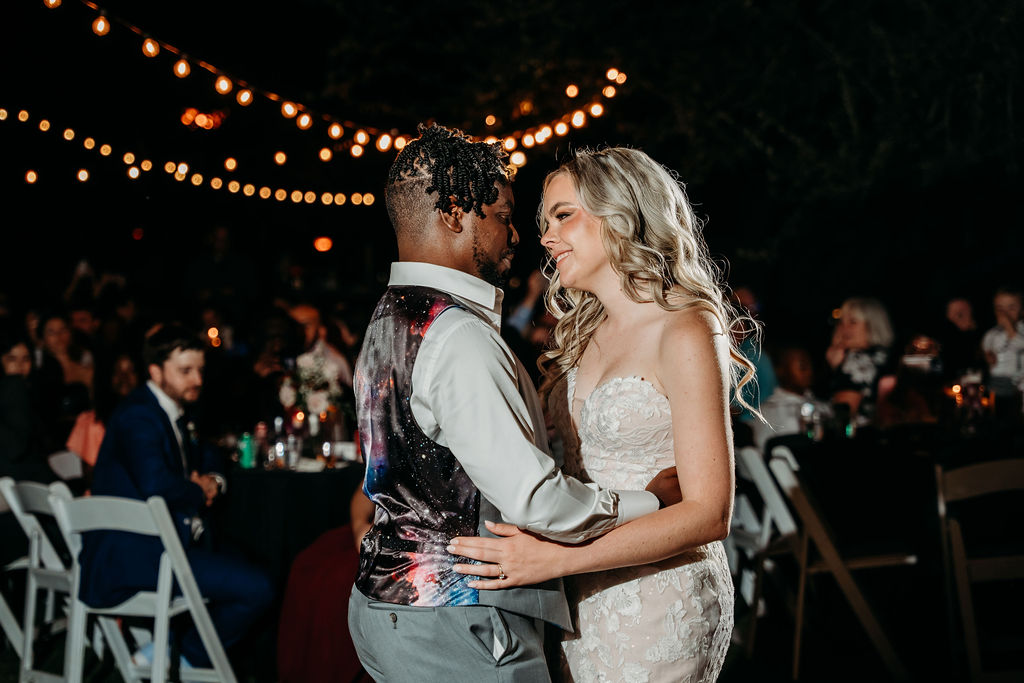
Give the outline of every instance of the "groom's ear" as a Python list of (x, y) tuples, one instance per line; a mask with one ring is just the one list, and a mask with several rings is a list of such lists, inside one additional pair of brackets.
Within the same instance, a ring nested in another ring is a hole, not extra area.
[(438, 209), (442, 222), (448, 230), (454, 233), (461, 233), (463, 229), (463, 221), (464, 213), (462, 209), (456, 205), (454, 196), (449, 198), (449, 206), (447, 210)]

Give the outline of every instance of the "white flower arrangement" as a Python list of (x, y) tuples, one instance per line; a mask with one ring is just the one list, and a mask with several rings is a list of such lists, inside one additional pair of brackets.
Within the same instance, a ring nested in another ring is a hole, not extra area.
[(312, 351), (300, 355), (296, 360), (296, 369), (294, 374), (285, 378), (279, 390), (279, 399), (284, 409), (301, 408), (312, 414), (324, 414), (333, 407), (338, 408), (343, 397), (342, 387), (338, 379), (340, 368), (323, 354)]

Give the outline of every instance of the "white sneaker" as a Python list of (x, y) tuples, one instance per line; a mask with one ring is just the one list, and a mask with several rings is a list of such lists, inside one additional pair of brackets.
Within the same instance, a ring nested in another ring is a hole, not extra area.
[[(142, 667), (149, 667), (152, 663), (154, 651), (154, 645), (151, 640), (143, 646), (132, 655), (132, 663), (137, 666)], [(181, 670), (193, 668), (183, 655), (179, 658), (179, 666)], [(168, 663), (170, 660), (170, 648), (168, 645)]]

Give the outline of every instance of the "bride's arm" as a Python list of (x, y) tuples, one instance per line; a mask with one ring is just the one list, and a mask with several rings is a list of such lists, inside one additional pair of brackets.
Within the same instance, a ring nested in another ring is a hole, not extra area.
[(463, 573), (496, 578), (499, 564), (508, 579), (477, 582), (481, 588), (499, 588), (534, 583), (555, 577), (647, 563), (670, 558), (686, 550), (728, 536), (734, 483), (728, 397), (729, 344), (716, 320), (708, 313), (692, 311), (668, 315), (659, 346), (657, 378), (670, 402), (676, 464), (683, 501), (625, 524), (598, 538), (577, 546), (560, 545), (522, 532), (508, 525), (495, 525), (490, 528), (504, 538), (461, 537), (453, 540), (451, 553), (491, 563), (491, 567), (465, 564), (455, 568)]

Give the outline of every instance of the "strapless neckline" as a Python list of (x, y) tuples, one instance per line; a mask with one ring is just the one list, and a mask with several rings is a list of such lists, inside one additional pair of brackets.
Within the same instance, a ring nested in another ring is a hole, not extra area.
[[(618, 377), (612, 377), (596, 385), (582, 402), (579, 418), (582, 420), (584, 411), (591, 400), (607, 387), (631, 381), (643, 387), (651, 394), (668, 403), (667, 397), (659, 391), (652, 382), (638, 375), (629, 375)], [(575, 397), (577, 367), (572, 367), (567, 374), (567, 393), (569, 414), (575, 426), (578, 430), (578, 422), (573, 410), (573, 404)]]

